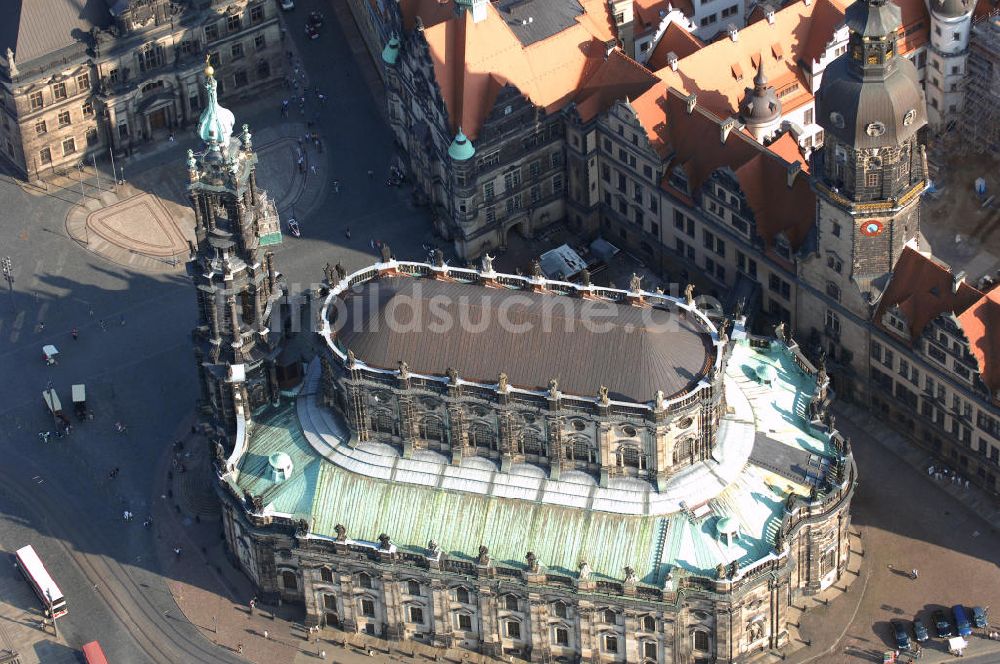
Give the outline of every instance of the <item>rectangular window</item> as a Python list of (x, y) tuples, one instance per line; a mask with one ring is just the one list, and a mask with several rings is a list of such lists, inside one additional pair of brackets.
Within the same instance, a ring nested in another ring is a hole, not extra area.
[(29, 101), (31, 110), (37, 110), (43, 108), (43, 97), (41, 91), (33, 92), (29, 97)]
[(414, 623), (421, 624), (423, 623), (423, 609), (418, 607), (410, 607), (410, 621)]
[(243, 45), (241, 42), (237, 42), (231, 45), (231, 56), (233, 60), (237, 60), (244, 57), (244, 52)]
[(605, 638), (605, 651), (612, 653), (618, 653), (618, 640), (617, 636), (607, 635)]
[(46, 147), (39, 151), (39, 160), (42, 165), (46, 165), (52, 162), (51, 152), (50, 148)]
[(232, 14), (227, 17), (227, 30), (230, 32), (235, 32), (241, 30), (241, 18), (240, 14)]
[(362, 615), (366, 617), (375, 617), (375, 605), (373, 600), (363, 599), (361, 603), (362, 605)]
[(649, 207), (650, 211), (654, 213), (658, 213), (658, 200), (655, 194), (650, 196)]
[(638, 184), (634, 184), (634, 190), (633, 197), (635, 201), (641, 205), (644, 201), (644, 195), (643, 188)]
[(674, 214), (674, 225), (676, 229), (684, 230), (685, 225), (685, 219), (683, 215), (680, 211), (675, 209)]
[(217, 23), (213, 23), (205, 27), (205, 34), (206, 40), (210, 41), (214, 41), (219, 39), (219, 31)]
[(43, 120), (36, 122), (35, 127), (36, 135), (42, 135), (47, 133), (47, 126), (46, 121)]
[(267, 47), (266, 39), (265, 35), (262, 33), (255, 36), (254, 41), (256, 51), (263, 50)]
[(66, 139), (62, 142), (62, 146), (64, 157), (75, 153), (76, 151), (75, 139), (71, 137), (71, 138)]
[(264, 8), (262, 4), (258, 4), (250, 8), (250, 14), (251, 22), (255, 24), (261, 22), (264, 18)]
[(695, 236), (695, 227), (693, 219), (687, 218), (686, 221), (687, 226), (686, 229), (686, 233), (689, 237), (694, 238)]
[(813, 123), (814, 113), (814, 109), (810, 108), (805, 110), (804, 117), (804, 122), (807, 126)]
[(715, 253), (720, 256), (724, 258), (726, 253), (726, 249), (725, 242), (720, 238), (716, 238), (716, 242)]
[(541, 190), (540, 186), (536, 185), (531, 187), (530, 192), (530, 199), (533, 204), (538, 202), (541, 198)]
[(562, 161), (562, 153), (558, 151), (552, 153), (551, 158), (551, 164), (553, 168), (561, 167)]
[(602, 164), (601, 175), (602, 179), (606, 182), (610, 182), (610, 167), (606, 164)]
[(458, 614), (458, 627), (460, 630), (471, 631), (472, 629), (472, 623), (471, 616), (467, 614)]
[(521, 635), (520, 628), (520, 624), (516, 621), (507, 621), (506, 626), (507, 636), (514, 639), (519, 639)]
[(234, 83), (236, 87), (245, 87), (248, 83), (248, 75), (246, 71), (240, 70), (234, 73)]
[(58, 126), (61, 127), (69, 126), (71, 123), (71, 116), (69, 110), (64, 110), (59, 113), (58, 118)]
[(529, 164), (529, 178), (536, 178), (540, 175), (541, 171), (541, 164), (540, 160), (535, 160)]
[(626, 192), (627, 181), (625, 175), (619, 172), (618, 177), (617, 190), (623, 193)]
[(84, 102), (81, 109), (84, 117), (90, 117), (94, 115), (94, 111), (93, 102), (89, 100)]
[(493, 201), (495, 194), (495, 186), (493, 181), (490, 181), (484, 184), (484, 196), (486, 201)]
[(512, 191), (521, 184), (521, 178), (520, 169), (516, 169), (505, 173), (504, 177), (505, 187), (506, 191)]
[(496, 219), (496, 212), (494, 207), (491, 206), (486, 208), (486, 216), (487, 222), (491, 224), (495, 223)]
[(508, 198), (506, 202), (506, 208), (508, 215), (513, 213), (521, 208), (521, 199), (520, 195), (516, 195)]
[(65, 83), (58, 83), (53, 86), (53, 98), (58, 101), (66, 99), (67, 95)]
[(556, 645), (561, 646), (568, 646), (569, 642), (568, 634), (568, 630), (564, 628), (556, 628), (555, 633), (555, 641)]
[(89, 73), (85, 73), (77, 76), (76, 79), (77, 88), (78, 92), (85, 92), (90, 90), (90, 84)]
[(129, 129), (127, 123), (123, 123), (118, 125), (118, 130), (120, 140), (126, 140), (129, 136)]
[(552, 179), (552, 187), (554, 193), (558, 193), (562, 192), (563, 188), (563, 176), (560, 174), (556, 174)]
[(715, 239), (714, 234), (707, 230), (707, 229), (703, 229), (703, 247), (710, 250), (713, 249), (715, 243)]

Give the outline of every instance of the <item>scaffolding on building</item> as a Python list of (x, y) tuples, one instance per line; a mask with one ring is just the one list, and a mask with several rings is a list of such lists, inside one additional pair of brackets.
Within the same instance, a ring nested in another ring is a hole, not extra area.
[(1000, 12), (996, 10), (974, 22), (970, 41), (961, 132), (963, 146), (967, 152), (1000, 154)]

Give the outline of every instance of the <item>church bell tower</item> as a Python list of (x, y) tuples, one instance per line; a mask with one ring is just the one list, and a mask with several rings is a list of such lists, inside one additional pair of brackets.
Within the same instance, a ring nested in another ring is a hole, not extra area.
[(277, 400), (279, 391), (276, 361), (282, 335), (278, 305), (285, 293), (284, 279), (275, 266), (274, 256), (268, 247), (282, 240), (275, 203), (257, 185), (255, 170), (257, 162), (248, 125), (243, 125), (240, 137), (233, 136), (234, 114), (218, 104), (213, 67), (205, 68), (206, 106), (196, 128), (204, 149), (200, 152), (188, 151), (188, 190), (196, 221), (196, 243), (187, 269), (197, 291), (198, 323), (192, 334), (201, 390), (201, 401), (205, 414), (213, 416), (218, 435), (231, 439), (241, 418), (248, 425), (255, 409)]

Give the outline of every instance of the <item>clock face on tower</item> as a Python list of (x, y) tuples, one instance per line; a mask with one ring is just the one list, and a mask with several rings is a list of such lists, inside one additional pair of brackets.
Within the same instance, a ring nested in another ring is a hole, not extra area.
[(880, 221), (871, 219), (873, 220), (862, 220), (860, 229), (863, 235), (871, 237), (879, 235), (883, 230), (883, 225)]

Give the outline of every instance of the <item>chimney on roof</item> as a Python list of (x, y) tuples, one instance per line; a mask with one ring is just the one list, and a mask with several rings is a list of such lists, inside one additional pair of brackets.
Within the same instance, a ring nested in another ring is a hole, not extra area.
[(764, 3), (760, 5), (764, 16), (768, 24), (774, 24), (775, 20), (775, 11), (774, 6), (768, 3)]
[(739, 31), (735, 24), (729, 23), (726, 28), (730, 39), (734, 42), (738, 42), (738, 37)]
[(797, 177), (802, 171), (802, 165), (800, 161), (795, 161), (788, 165), (787, 170), (787, 185), (790, 189), (794, 184)]
[(686, 112), (689, 114), (693, 113), (694, 108), (696, 107), (697, 101), (697, 95), (694, 93), (692, 93), (686, 97)]
[(733, 118), (728, 118), (720, 124), (720, 139), (723, 144), (726, 142), (731, 131), (737, 127), (737, 121)]
[(617, 46), (617, 40), (612, 39), (605, 42), (605, 59), (607, 59)]
[(812, 0), (803, 0), (805, 6), (809, 6), (812, 4)]
[(679, 58), (675, 52), (669, 51), (666, 57), (667, 64), (671, 69), (673, 71), (677, 71)]
[(952, 291), (953, 294), (957, 294), (961, 284), (965, 282), (966, 273), (963, 269), (953, 274)]

